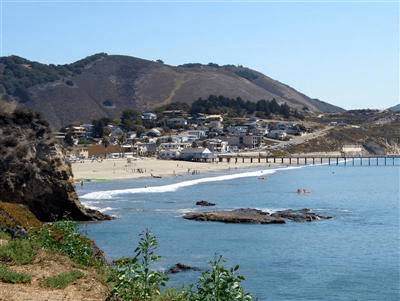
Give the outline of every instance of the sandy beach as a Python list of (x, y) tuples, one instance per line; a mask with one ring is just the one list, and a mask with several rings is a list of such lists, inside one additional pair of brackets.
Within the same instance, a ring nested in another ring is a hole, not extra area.
[(163, 160), (152, 158), (139, 157), (131, 159), (124, 158), (116, 159), (107, 159), (100, 161), (85, 160), (72, 163), (72, 169), (74, 177), (76, 181), (89, 177), (97, 179), (107, 179), (109, 180), (148, 177), (155, 177), (176, 176), (222, 170), (265, 166), (266, 167), (274, 165), (270, 163), (230, 162), (207, 163), (167, 160)]

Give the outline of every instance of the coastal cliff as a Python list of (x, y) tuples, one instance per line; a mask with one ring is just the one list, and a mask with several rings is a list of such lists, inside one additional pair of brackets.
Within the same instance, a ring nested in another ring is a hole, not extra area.
[[(79, 221), (86, 221), (112, 219), (106, 214), (84, 207), (79, 200), (73, 182), (73, 177), (70, 164), (65, 158), (61, 148), (55, 144), (48, 123), (42, 119), (39, 113), (31, 112), (8, 102), (0, 101), (0, 202), (15, 204), (25, 207), (39, 220), (43, 222), (50, 222), (62, 219), (67, 219)], [(0, 218), (0, 227), (4, 225)]]

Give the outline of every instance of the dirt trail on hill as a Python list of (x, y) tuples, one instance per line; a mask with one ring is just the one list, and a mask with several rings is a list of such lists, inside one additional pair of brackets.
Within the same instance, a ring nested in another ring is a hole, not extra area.
[[(106, 294), (107, 286), (98, 279), (96, 271), (90, 268), (81, 269), (76, 267), (73, 262), (58, 254), (51, 252), (46, 252), (40, 249), (33, 263), (25, 265), (13, 265), (9, 267), (16, 272), (24, 272), (32, 277), (32, 282), (27, 284), (13, 284), (0, 282), (0, 301), (62, 301), (84, 301), (102, 301), (106, 299)], [(71, 270), (79, 270), (84, 273), (83, 277), (74, 281), (64, 289), (47, 288), (42, 283), (45, 278), (56, 276), (62, 273)]]

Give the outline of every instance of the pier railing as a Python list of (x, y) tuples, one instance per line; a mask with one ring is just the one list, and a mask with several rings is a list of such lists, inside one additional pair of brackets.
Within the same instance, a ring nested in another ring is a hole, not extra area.
[(400, 166), (400, 155), (379, 155), (343, 156), (306, 156), (308, 155), (300, 156), (270, 156), (260, 153), (257, 155), (225, 155), (227, 154), (218, 155), (213, 158), (213, 162), (242, 163), (278, 163), (286, 165), (331, 165), (354, 166)]

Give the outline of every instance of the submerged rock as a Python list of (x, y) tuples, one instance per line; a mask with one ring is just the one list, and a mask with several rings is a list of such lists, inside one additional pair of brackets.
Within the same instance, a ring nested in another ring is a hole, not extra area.
[(297, 191), (298, 194), (310, 194), (311, 192), (311, 190), (306, 188), (298, 188)]
[(204, 221), (212, 221), (228, 223), (242, 223), (265, 224), (281, 224), (285, 223), (285, 218), (297, 222), (306, 222), (332, 218), (314, 213), (309, 209), (279, 211), (271, 214), (257, 209), (244, 208), (228, 211), (193, 212), (187, 213), (182, 217), (189, 220)]
[(213, 206), (217, 205), (215, 203), (211, 203), (207, 201), (203, 200), (199, 200), (201, 201), (197, 201), (196, 204), (198, 206)]
[(184, 264), (178, 263), (177, 264), (170, 268), (167, 272), (167, 274), (173, 274), (181, 272), (190, 271), (190, 270), (195, 271), (199, 271), (199, 269), (198, 268), (189, 266)]

